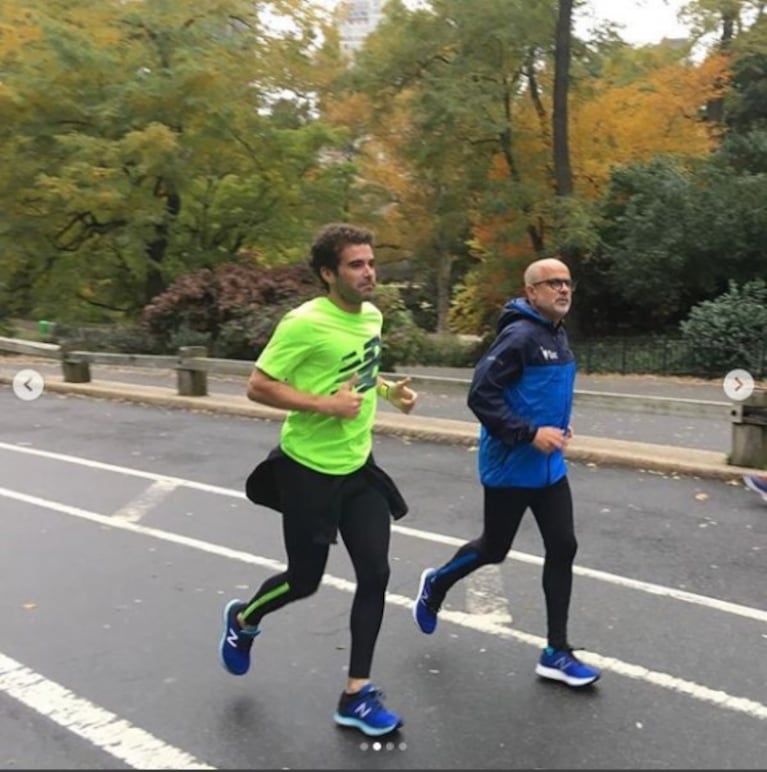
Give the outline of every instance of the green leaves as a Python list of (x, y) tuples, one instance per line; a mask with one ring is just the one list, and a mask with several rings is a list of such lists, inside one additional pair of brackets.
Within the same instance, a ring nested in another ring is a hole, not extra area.
[(277, 262), (302, 250), (319, 216), (336, 217), (342, 208), (343, 193), (329, 186), (317, 212), (318, 184), (328, 173), (321, 150), (334, 146), (338, 138), (308, 113), (306, 99), (320, 80), (310, 64), (316, 48), (309, 32), (312, 13), (296, 0), (273, 5), (294, 20), (290, 33), (279, 34), (263, 23), (258, 5), (244, 0), (200, 0), (192, 6), (170, 1), (115, 3), (32, 0), (22, 6), (11, 1), (0, 6), (0, 23), (18, 28), (26, 43), (10, 42), (0, 50), (4, 142), (0, 147), (0, 207), (6, 220), (0, 234), (0, 269), (17, 276), (19, 310), (36, 308), (49, 316), (102, 314), (134, 314), (180, 273), (231, 259), (242, 249), (257, 247)]
[(767, 348), (767, 284), (761, 279), (739, 285), (731, 280), (726, 292), (712, 300), (703, 302), (693, 307), (687, 319), (680, 324), (684, 339), (690, 344), (695, 364), (710, 373), (723, 373), (735, 367), (742, 367), (755, 372), (761, 372)]

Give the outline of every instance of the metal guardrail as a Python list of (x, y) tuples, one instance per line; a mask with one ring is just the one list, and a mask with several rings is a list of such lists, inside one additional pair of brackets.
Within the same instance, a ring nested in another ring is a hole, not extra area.
[[(744, 467), (767, 468), (767, 389), (759, 389), (743, 403), (736, 403), (578, 390), (574, 394), (575, 404), (607, 409), (715, 419), (728, 419), (732, 424), (732, 447), (728, 457), (729, 463)], [(0, 352), (27, 355), (57, 360), (61, 363), (64, 382), (82, 383), (91, 381), (90, 365), (101, 365), (176, 370), (178, 394), (184, 396), (207, 396), (207, 373), (248, 376), (253, 367), (253, 361), (208, 358), (203, 347), (181, 347), (177, 356), (134, 354), (72, 350), (58, 345), (0, 337)], [(471, 381), (465, 379), (412, 374), (413, 385), (428, 384), (429, 389), (460, 390), (464, 395)], [(408, 373), (382, 373), (382, 377), (399, 378)]]
[(61, 346), (54, 344), (50, 344), (39, 342), (21, 340), (14, 338), (0, 337), (0, 351), (46, 357), (56, 358), (60, 358), (60, 354)]
[[(636, 412), (714, 419), (730, 419), (732, 403), (726, 401), (702, 400), (609, 392), (576, 389), (574, 393), (574, 402), (577, 406), (598, 409), (621, 410)], [(417, 388), (419, 384), (427, 384), (432, 388), (441, 388), (446, 391), (457, 391), (463, 393), (467, 391), (470, 381), (466, 379), (425, 375), (410, 375), (413, 385)], [(410, 374), (398, 371), (397, 373), (381, 373), (384, 378), (398, 378)]]
[[(207, 374), (248, 376), (252, 370), (253, 361), (226, 359), (207, 357), (201, 347), (182, 347), (176, 355), (154, 355), (74, 350), (57, 345), (0, 336), (0, 352), (16, 353), (44, 357), (61, 361), (65, 381), (86, 382), (90, 380), (90, 365), (121, 366), (175, 370), (178, 375), (179, 393), (201, 396), (207, 394)], [(575, 405), (594, 408), (713, 419), (731, 420), (733, 404), (729, 402), (592, 391), (575, 389), (574, 397)], [(470, 382), (466, 379), (397, 372), (393, 373), (381, 373), (383, 377), (394, 379), (409, 375), (416, 389), (420, 384), (429, 388), (465, 393)]]

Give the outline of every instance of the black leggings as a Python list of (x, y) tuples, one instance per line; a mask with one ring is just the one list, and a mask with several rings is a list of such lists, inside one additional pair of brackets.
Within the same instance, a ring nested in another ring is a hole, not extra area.
[[(343, 481), (339, 530), (355, 571), (356, 587), (350, 614), (351, 647), (348, 676), (352, 678), (369, 678), (375, 646), (383, 618), (386, 589), (390, 573), (388, 558), (390, 535), (390, 510), (384, 495), (370, 484), (361, 473), (355, 473)], [(263, 617), (296, 600), (310, 596), (319, 588), (329, 554), (330, 545), (315, 542), (313, 529), (300, 512), (287, 507), (283, 514), (283, 533), (287, 556), (287, 570), (266, 580), (249, 602), (243, 614), (248, 626), (257, 626)]]
[(480, 537), (463, 545), (448, 563), (437, 570), (432, 586), (436, 600), (441, 601), (453, 584), (482, 566), (502, 562), (508, 554), (526, 509), (531, 508), (544, 543), (545, 555), (542, 580), (547, 612), (547, 636), (549, 645), (559, 649), (568, 647), (567, 625), (572, 586), (572, 566), (577, 549), (574, 527), (572, 498), (568, 480), (564, 477), (553, 485), (542, 488), (484, 488), (484, 530)]

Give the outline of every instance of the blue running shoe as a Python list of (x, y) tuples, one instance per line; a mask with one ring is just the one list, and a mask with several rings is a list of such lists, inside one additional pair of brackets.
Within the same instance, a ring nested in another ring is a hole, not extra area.
[(744, 484), (752, 490), (760, 494), (763, 500), (767, 503), (767, 475), (759, 476), (761, 475), (747, 475), (743, 477)]
[(600, 671), (578, 660), (574, 655), (572, 649), (558, 650), (548, 645), (542, 652), (535, 672), (542, 677), (563, 682), (572, 687), (582, 687), (593, 683), (598, 680), (601, 675)]
[(431, 582), (436, 571), (431, 568), (427, 568), (422, 572), (417, 596), (413, 608), (413, 617), (416, 623), (422, 632), (426, 634), (432, 634), (436, 628), (437, 624), (437, 616), (442, 602), (435, 598)]
[(229, 602), (224, 610), (224, 627), (219, 647), (221, 663), (228, 672), (234, 675), (243, 675), (248, 671), (250, 664), (250, 652), (254, 638), (261, 632), (257, 629), (250, 629), (244, 628), (237, 622), (237, 615), (246, 605), (237, 598)]
[(381, 690), (369, 682), (357, 693), (350, 695), (343, 692), (333, 719), (339, 725), (356, 728), (368, 736), (380, 736), (393, 732), (404, 724), (401, 717), (385, 708), (382, 701), (384, 696)]

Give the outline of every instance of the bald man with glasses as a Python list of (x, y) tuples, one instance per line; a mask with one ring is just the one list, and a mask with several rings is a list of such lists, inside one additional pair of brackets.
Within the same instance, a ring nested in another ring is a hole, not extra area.
[(498, 321), (496, 338), (475, 368), (467, 403), (480, 422), (478, 470), (484, 496), (484, 528), (480, 536), (464, 545), (440, 568), (423, 570), (413, 610), (414, 619), (422, 633), (431, 634), (436, 630), (439, 610), (453, 584), (485, 565), (500, 563), (506, 558), (527, 508), (531, 509), (544, 543), (543, 588), (546, 606), (547, 641), (534, 670), (539, 676), (577, 688), (592, 685), (601, 673), (575, 656), (567, 633), (573, 574), (572, 567), (577, 548), (574, 529), (573, 506), (564, 453), (572, 433), (570, 423), (576, 367), (563, 321), (571, 307), (574, 285), (568, 266), (557, 258), (533, 261), (524, 272), (525, 297), (507, 301)]

